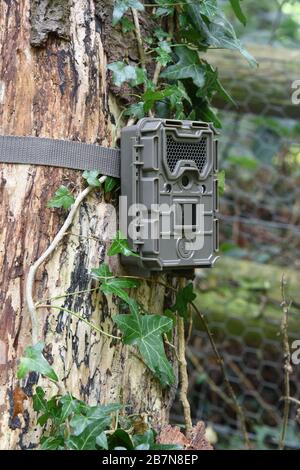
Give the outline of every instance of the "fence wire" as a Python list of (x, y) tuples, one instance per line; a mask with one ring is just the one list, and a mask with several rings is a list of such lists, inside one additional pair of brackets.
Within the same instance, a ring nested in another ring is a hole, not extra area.
[[(270, 98), (269, 83), (275, 82), (279, 74), (285, 74), (280, 58), (274, 48), (274, 56), (270, 57), (267, 75), (257, 88), (248, 77), (243, 84), (233, 68), (230, 83), (231, 90), (240, 90), (239, 101), (242, 112), (229, 103), (219, 111), (223, 126), (220, 139), (221, 167), (225, 172), (225, 191), (221, 199), (221, 253), (236, 260), (281, 266), (283, 272), (287, 267), (292, 270), (299, 285), (300, 251), (300, 127), (299, 123), (300, 107), (274, 105), (274, 97)], [(280, 333), (281, 316), (279, 300), (273, 301), (276, 314), (270, 314), (272, 300), (262, 294), (254, 317), (242, 314), (249, 300), (246, 294), (234, 299), (234, 312), (224, 300), (223, 314), (214, 311), (214, 296), (208, 308), (207, 297), (203, 297), (207, 280), (211, 279), (213, 287), (211, 291), (226, 299), (226, 292), (236, 287), (229, 274), (220, 287), (213, 274), (207, 273), (196, 283), (199, 290), (199, 305), (204, 302), (203, 310), (220, 352), (224, 359), (231, 384), (245, 413), (248, 429), (255, 448), (266, 449), (276, 447), (282, 422), (284, 386), (283, 357)], [(193, 421), (202, 420), (211, 425), (217, 436), (217, 448), (242, 448), (242, 437), (238, 420), (233, 404), (227, 394), (223, 378), (205, 332), (198, 326), (187, 349), (190, 384), (189, 397), (192, 408)], [(300, 434), (296, 413), (296, 407), (292, 405), (286, 445), (286, 449), (300, 448)], [(292, 313), (292, 324), (290, 328), (290, 342), (300, 339), (300, 301), (294, 299), (295, 309)], [(291, 396), (300, 399), (300, 366), (294, 366), (291, 378)], [(274, 47), (278, 46), (276, 28), (280, 29), (286, 20), (277, 1), (278, 11), (274, 10), (274, 26), (272, 36)], [(173, 422), (182, 423), (182, 410), (178, 400), (173, 409)], [(286, 82), (291, 88), (291, 77), (286, 76)], [(255, 70), (249, 68), (248, 74), (256, 74)], [(255, 267), (259, 272), (259, 264)]]

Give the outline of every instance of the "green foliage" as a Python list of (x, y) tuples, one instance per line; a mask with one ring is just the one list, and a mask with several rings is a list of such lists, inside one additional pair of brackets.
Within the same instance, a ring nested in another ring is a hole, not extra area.
[(47, 206), (50, 208), (60, 208), (69, 209), (70, 207), (75, 201), (74, 197), (73, 197), (68, 188), (63, 185), (62, 184), (56, 192), (55, 191), (55, 195), (53, 198), (49, 200)]
[(245, 15), (241, 7), (241, 0), (230, 0), (231, 5), (234, 12), (236, 16), (243, 25), (246, 26), (247, 20)]
[(145, 82), (146, 79), (144, 70), (138, 67), (132, 65), (128, 65), (125, 63), (118, 61), (108, 65), (107, 68), (113, 72), (113, 81), (115, 85), (120, 87), (124, 82), (129, 82), (133, 86), (137, 86)]
[(194, 284), (190, 283), (188, 285), (183, 288), (179, 289), (179, 290), (176, 295), (176, 301), (174, 305), (171, 309), (171, 311), (176, 312), (182, 317), (186, 319), (188, 315), (188, 308), (191, 303), (195, 300), (196, 296), (193, 289), (193, 285)]
[(53, 369), (43, 355), (44, 343), (40, 342), (33, 346), (30, 346), (26, 348), (24, 356), (21, 358), (17, 373), (17, 377), (22, 380), (29, 372), (33, 371), (41, 374), (49, 378), (54, 381), (58, 380), (57, 376)]
[(168, 386), (174, 383), (174, 372), (166, 356), (163, 343), (162, 334), (170, 331), (174, 325), (170, 318), (158, 315), (141, 315), (136, 309), (132, 309), (131, 314), (118, 315), (113, 318), (118, 327), (123, 333), (123, 342), (126, 344), (137, 345), (139, 351), (145, 363), (158, 378), (163, 386)]
[(116, 189), (119, 185), (119, 179), (112, 177), (108, 176), (105, 181), (104, 184), (104, 192), (106, 193), (111, 192)]
[(114, 9), (113, 14), (113, 22), (112, 20), (113, 25), (116, 25), (122, 18), (129, 8), (133, 8), (140, 11), (144, 10), (144, 6), (143, 5), (140, 1), (136, 0), (116, 0)]
[(134, 447), (134, 449), (139, 450), (180, 450), (181, 447), (178, 445), (168, 445), (156, 444), (155, 441), (155, 435), (154, 430), (150, 429), (147, 431), (142, 435), (137, 435), (139, 434), (134, 435), (132, 439)]
[[(101, 175), (99, 171), (95, 170), (87, 170), (85, 171), (84, 171), (82, 177), (87, 180), (88, 185), (92, 187), (97, 188), (101, 186), (99, 179)], [(119, 184), (119, 179), (113, 177), (107, 176), (104, 182), (104, 191), (105, 193), (112, 192)]]
[(108, 252), (108, 256), (112, 256), (114, 255), (121, 254), (125, 256), (139, 256), (138, 254), (133, 252), (130, 248), (127, 240), (121, 232), (122, 231), (118, 231), (116, 235), (113, 239), (112, 244), (109, 249)]
[(101, 185), (100, 181), (99, 180), (100, 172), (96, 170), (85, 170), (82, 176), (87, 182), (89, 186), (94, 187), (100, 187)]
[(155, 50), (157, 54), (157, 59), (156, 59), (162, 66), (166, 66), (168, 63), (172, 61), (172, 54), (171, 56), (172, 50), (168, 41), (161, 41), (159, 44), (159, 45)]
[(199, 6), (199, 10), (202, 15), (209, 19), (213, 18), (217, 13), (218, 11), (218, 7), (217, 0), (206, 0), (202, 2), (200, 2)]
[(165, 333), (169, 333), (173, 326), (173, 319), (168, 316), (153, 315), (144, 313), (140, 305), (133, 299), (129, 295), (126, 289), (137, 288), (140, 283), (137, 279), (114, 277), (106, 264), (102, 264), (99, 268), (91, 270), (93, 274), (100, 282), (100, 290), (106, 294), (117, 296), (129, 306), (130, 314), (116, 315), (113, 319), (123, 334), (122, 341), (126, 344), (132, 344), (137, 345), (139, 351), (145, 363), (149, 368), (158, 378), (164, 386), (171, 385), (174, 381), (174, 375), (172, 367), (165, 354), (162, 336)]
[(123, 17), (121, 21), (122, 28), (122, 32), (125, 33), (126, 33), (130, 32), (134, 30), (134, 26), (133, 22), (128, 19), (129, 18)]
[[(204, 0), (197, 2), (190, 0), (184, 0), (178, 3), (174, 0), (155, 0), (156, 9), (147, 9), (147, 14), (157, 22), (158, 26), (151, 37), (142, 38), (145, 46), (146, 66), (147, 72), (142, 68), (132, 64), (119, 61), (111, 64), (107, 67), (113, 72), (113, 81), (119, 87), (125, 82), (135, 88), (132, 94), (136, 99), (127, 106), (124, 115), (139, 119), (151, 113), (159, 117), (181, 119), (196, 119), (211, 122), (217, 127), (221, 127), (221, 123), (210, 104), (215, 94), (219, 94), (229, 101), (233, 101), (218, 79), (218, 72), (207, 61), (203, 55), (210, 47), (215, 48), (233, 49), (242, 54), (251, 65), (256, 65), (255, 60), (243, 46), (238, 38), (232, 25), (224, 15), (225, 6), (216, 0)], [(245, 24), (246, 18), (241, 7), (241, 0), (230, 0), (231, 8), (235, 15), (241, 23)], [(118, 21), (131, 6), (128, 1), (117, 2), (113, 15), (118, 15)], [(152, 62), (157, 62), (160, 67), (157, 81), (149, 77)], [(165, 16), (170, 16), (172, 21), (176, 26), (176, 31), (171, 34), (166, 29)], [(131, 31), (134, 25), (126, 18), (122, 18), (125, 25), (123, 31)]]
[(242, 54), (249, 63), (253, 66), (258, 65), (252, 56), (243, 46), (237, 37), (233, 27), (220, 10), (209, 17), (209, 21), (207, 22), (201, 13), (196, 4), (187, 2), (187, 12), (190, 20), (194, 26), (195, 30), (204, 38), (201, 42), (203, 47), (217, 47), (223, 49), (229, 49), (236, 50)]
[(205, 81), (205, 69), (200, 60), (199, 56), (197, 52), (188, 48), (184, 46), (176, 48), (176, 54), (179, 58), (178, 62), (174, 65), (169, 66), (161, 75), (162, 78), (167, 78), (171, 81), (181, 79), (191, 78), (196, 86), (199, 88), (203, 88)]
[[(38, 415), (38, 424), (44, 428), (44, 433), (41, 439), (40, 446), (40, 450), (112, 450), (121, 447), (125, 450), (142, 449), (178, 449), (178, 446), (159, 445), (155, 443), (155, 434), (153, 430), (149, 428), (144, 434), (137, 434), (134, 430), (130, 417), (123, 420), (131, 431), (126, 431), (121, 428), (121, 418), (117, 429), (115, 426), (115, 418), (117, 414), (123, 411), (125, 407), (117, 403), (99, 406), (90, 406), (82, 401), (77, 399), (70, 394), (58, 395), (52, 397), (48, 400), (43, 389), (37, 385), (33, 398), (33, 407)], [(34, 367), (31, 371), (35, 371)]]

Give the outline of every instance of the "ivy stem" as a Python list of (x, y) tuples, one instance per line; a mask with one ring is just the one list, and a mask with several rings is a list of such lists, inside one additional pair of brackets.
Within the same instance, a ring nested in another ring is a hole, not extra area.
[(96, 291), (99, 290), (99, 286), (97, 287), (92, 289), (88, 289), (67, 293), (53, 297), (41, 300), (41, 301), (36, 303), (36, 308), (38, 308), (41, 303), (45, 304), (54, 300), (58, 300), (71, 296), (73, 296), (87, 293), (91, 293)]
[[(283, 343), (284, 363), (284, 378), (285, 396), (290, 398), (290, 376), (293, 371), (291, 364), (291, 354), (290, 350), (288, 332), (289, 312), (290, 304), (287, 300), (285, 291), (286, 281), (284, 273), (281, 280), (281, 289), (282, 301), (281, 305), (283, 313), (281, 328), (282, 339)], [(290, 400), (285, 400), (284, 405), (283, 417), (283, 421), (281, 433), (278, 446), (279, 450), (283, 450), (285, 445), (286, 436), (289, 422), (290, 404)]]
[(65, 312), (78, 319), (87, 325), (92, 329), (103, 335), (108, 337), (112, 339), (116, 339), (121, 340), (121, 337), (110, 334), (106, 332), (87, 320), (77, 313), (69, 309), (59, 306), (52, 305), (46, 304), (40, 304), (35, 308), (41, 308), (54, 309), (59, 310)]
[[(190, 439), (193, 428), (192, 420), (191, 415), (191, 409), (190, 404), (188, 398), (188, 390), (189, 382), (188, 377), (186, 356), (185, 343), (185, 329), (184, 318), (177, 314), (178, 338), (178, 354), (179, 364), (180, 384), (180, 388), (179, 397), (182, 404), (185, 424), (185, 433), (187, 438)], [(185, 279), (179, 279), (179, 287), (183, 288), (186, 283)]]
[[(140, 59), (141, 65), (145, 73), (147, 72), (146, 65), (146, 56), (141, 32), (139, 20), (139, 16), (137, 10), (133, 8), (131, 8), (134, 23), (137, 42)], [(144, 81), (143, 87), (145, 93), (147, 89), (147, 86), (145, 82)], [(153, 113), (150, 109), (149, 112), (149, 116), (153, 118)]]
[[(140, 26), (138, 13), (136, 9), (132, 8), (131, 9), (132, 15), (134, 23), (137, 42), (140, 59), (142, 68), (146, 71), (146, 60), (144, 47)], [(146, 86), (144, 83), (144, 91), (146, 91)]]

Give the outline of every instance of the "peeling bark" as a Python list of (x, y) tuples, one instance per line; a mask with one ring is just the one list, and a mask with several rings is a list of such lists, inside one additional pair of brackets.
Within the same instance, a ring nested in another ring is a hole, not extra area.
[(38, 47), (44, 45), (50, 35), (54, 35), (59, 38), (69, 39), (70, 35), (70, 0), (32, 0), (31, 3), (30, 17), (31, 23), (31, 46)]
[[(109, 110), (109, 89), (106, 79), (106, 57), (102, 38), (105, 18), (100, 21), (93, 0), (77, 0), (68, 6), (66, 2), (25, 0), (21, 2), (0, 2), (0, 134), (40, 136), (112, 145), (115, 132), (113, 122), (118, 119), (116, 106)], [(64, 184), (77, 191), (81, 188), (82, 180), (79, 172), (61, 169), (22, 165), (0, 164), (0, 171), (0, 403), (0, 449), (26, 449), (36, 447), (41, 431), (32, 408), (32, 388), (37, 382), (46, 388), (49, 396), (58, 391), (45, 380), (34, 374), (20, 383), (16, 377), (17, 362), (27, 345), (31, 344), (31, 325), (24, 298), (24, 284), (29, 267), (45, 250), (63, 222), (65, 214), (45, 208), (47, 203), (59, 185)], [(60, 311), (41, 309), (39, 313), (39, 334), (46, 344), (46, 354), (68, 391), (92, 404), (98, 403), (121, 402), (129, 405), (129, 411), (145, 413), (154, 425), (166, 424), (175, 389), (164, 391), (136, 356), (134, 350), (92, 331), (84, 324)], [(100, 192), (95, 191), (81, 206), (72, 229), (52, 257), (38, 272), (35, 287), (35, 299), (42, 299), (93, 287), (90, 270), (106, 259), (106, 247), (109, 232), (112, 228), (112, 206), (103, 200)], [(111, 318), (120, 309), (115, 299), (92, 293), (87, 293), (58, 300), (54, 304), (74, 310), (106, 331), (116, 333)], [(163, 311), (165, 288), (143, 285), (138, 293), (149, 310), (158, 313)], [(109, 259), (113, 272), (121, 270), (116, 259)], [(42, 46), (34, 49), (31, 44)]]

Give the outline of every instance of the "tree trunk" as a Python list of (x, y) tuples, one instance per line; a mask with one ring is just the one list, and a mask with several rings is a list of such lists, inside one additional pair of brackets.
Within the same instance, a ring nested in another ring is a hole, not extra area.
[(292, 103), (292, 95), (295, 90), (292, 89), (292, 85), (295, 80), (299, 80), (300, 56), (299, 50), (290, 50), (282, 48), (267, 46), (250, 45), (248, 48), (259, 64), (258, 68), (250, 67), (243, 57), (234, 51), (214, 50), (209, 50), (209, 63), (218, 68), (222, 84), (229, 92), (238, 105), (236, 107), (226, 102), (219, 93), (214, 99), (214, 104), (217, 108), (222, 109), (232, 110), (243, 114), (248, 113), (259, 114), (282, 117), (294, 119), (299, 119), (300, 115), (300, 106)]
[[(116, 105), (109, 107), (109, 88), (106, 79), (106, 54), (102, 34), (110, 21), (111, 13), (107, 13), (103, 2), (88, 0), (65, 1), (39, 0), (16, 2), (8, 0), (0, 2), (0, 134), (30, 135), (113, 145), (118, 111)], [(24, 286), (29, 267), (44, 252), (65, 219), (65, 213), (46, 208), (47, 202), (61, 184), (67, 185), (77, 193), (82, 185), (81, 173), (64, 169), (20, 165), (2, 164), (0, 168), (1, 187), (0, 238), (0, 292), (1, 306), (0, 329), (0, 409), (1, 416), (0, 449), (22, 449), (35, 447), (42, 429), (36, 425), (36, 416), (32, 409), (32, 387), (37, 381), (48, 389), (49, 395), (57, 392), (56, 387), (50, 388), (49, 382), (32, 373), (27, 381), (20, 383), (16, 377), (16, 367), (25, 347), (31, 343), (31, 324), (25, 301)], [(128, 347), (91, 331), (88, 326), (60, 311), (39, 309), (39, 336), (46, 344), (47, 356), (69, 392), (89, 403), (121, 402), (130, 406), (134, 413), (146, 413), (154, 424), (164, 424), (167, 420), (174, 390), (162, 391), (158, 383)], [(92, 285), (90, 271), (106, 258), (106, 245), (112, 217), (112, 206), (104, 201), (100, 192), (94, 192), (81, 206), (71, 230), (50, 259), (39, 270), (35, 285), (35, 300), (90, 289)], [(111, 316), (119, 310), (114, 299), (89, 293), (58, 299), (55, 304), (75, 311), (108, 332), (114, 331)], [(137, 293), (151, 312), (162, 313), (165, 293), (163, 287), (144, 284)], [(28, 397), (17, 408), (16, 403), (20, 395), (20, 386)], [(109, 259), (113, 272), (119, 270), (118, 259)]]

